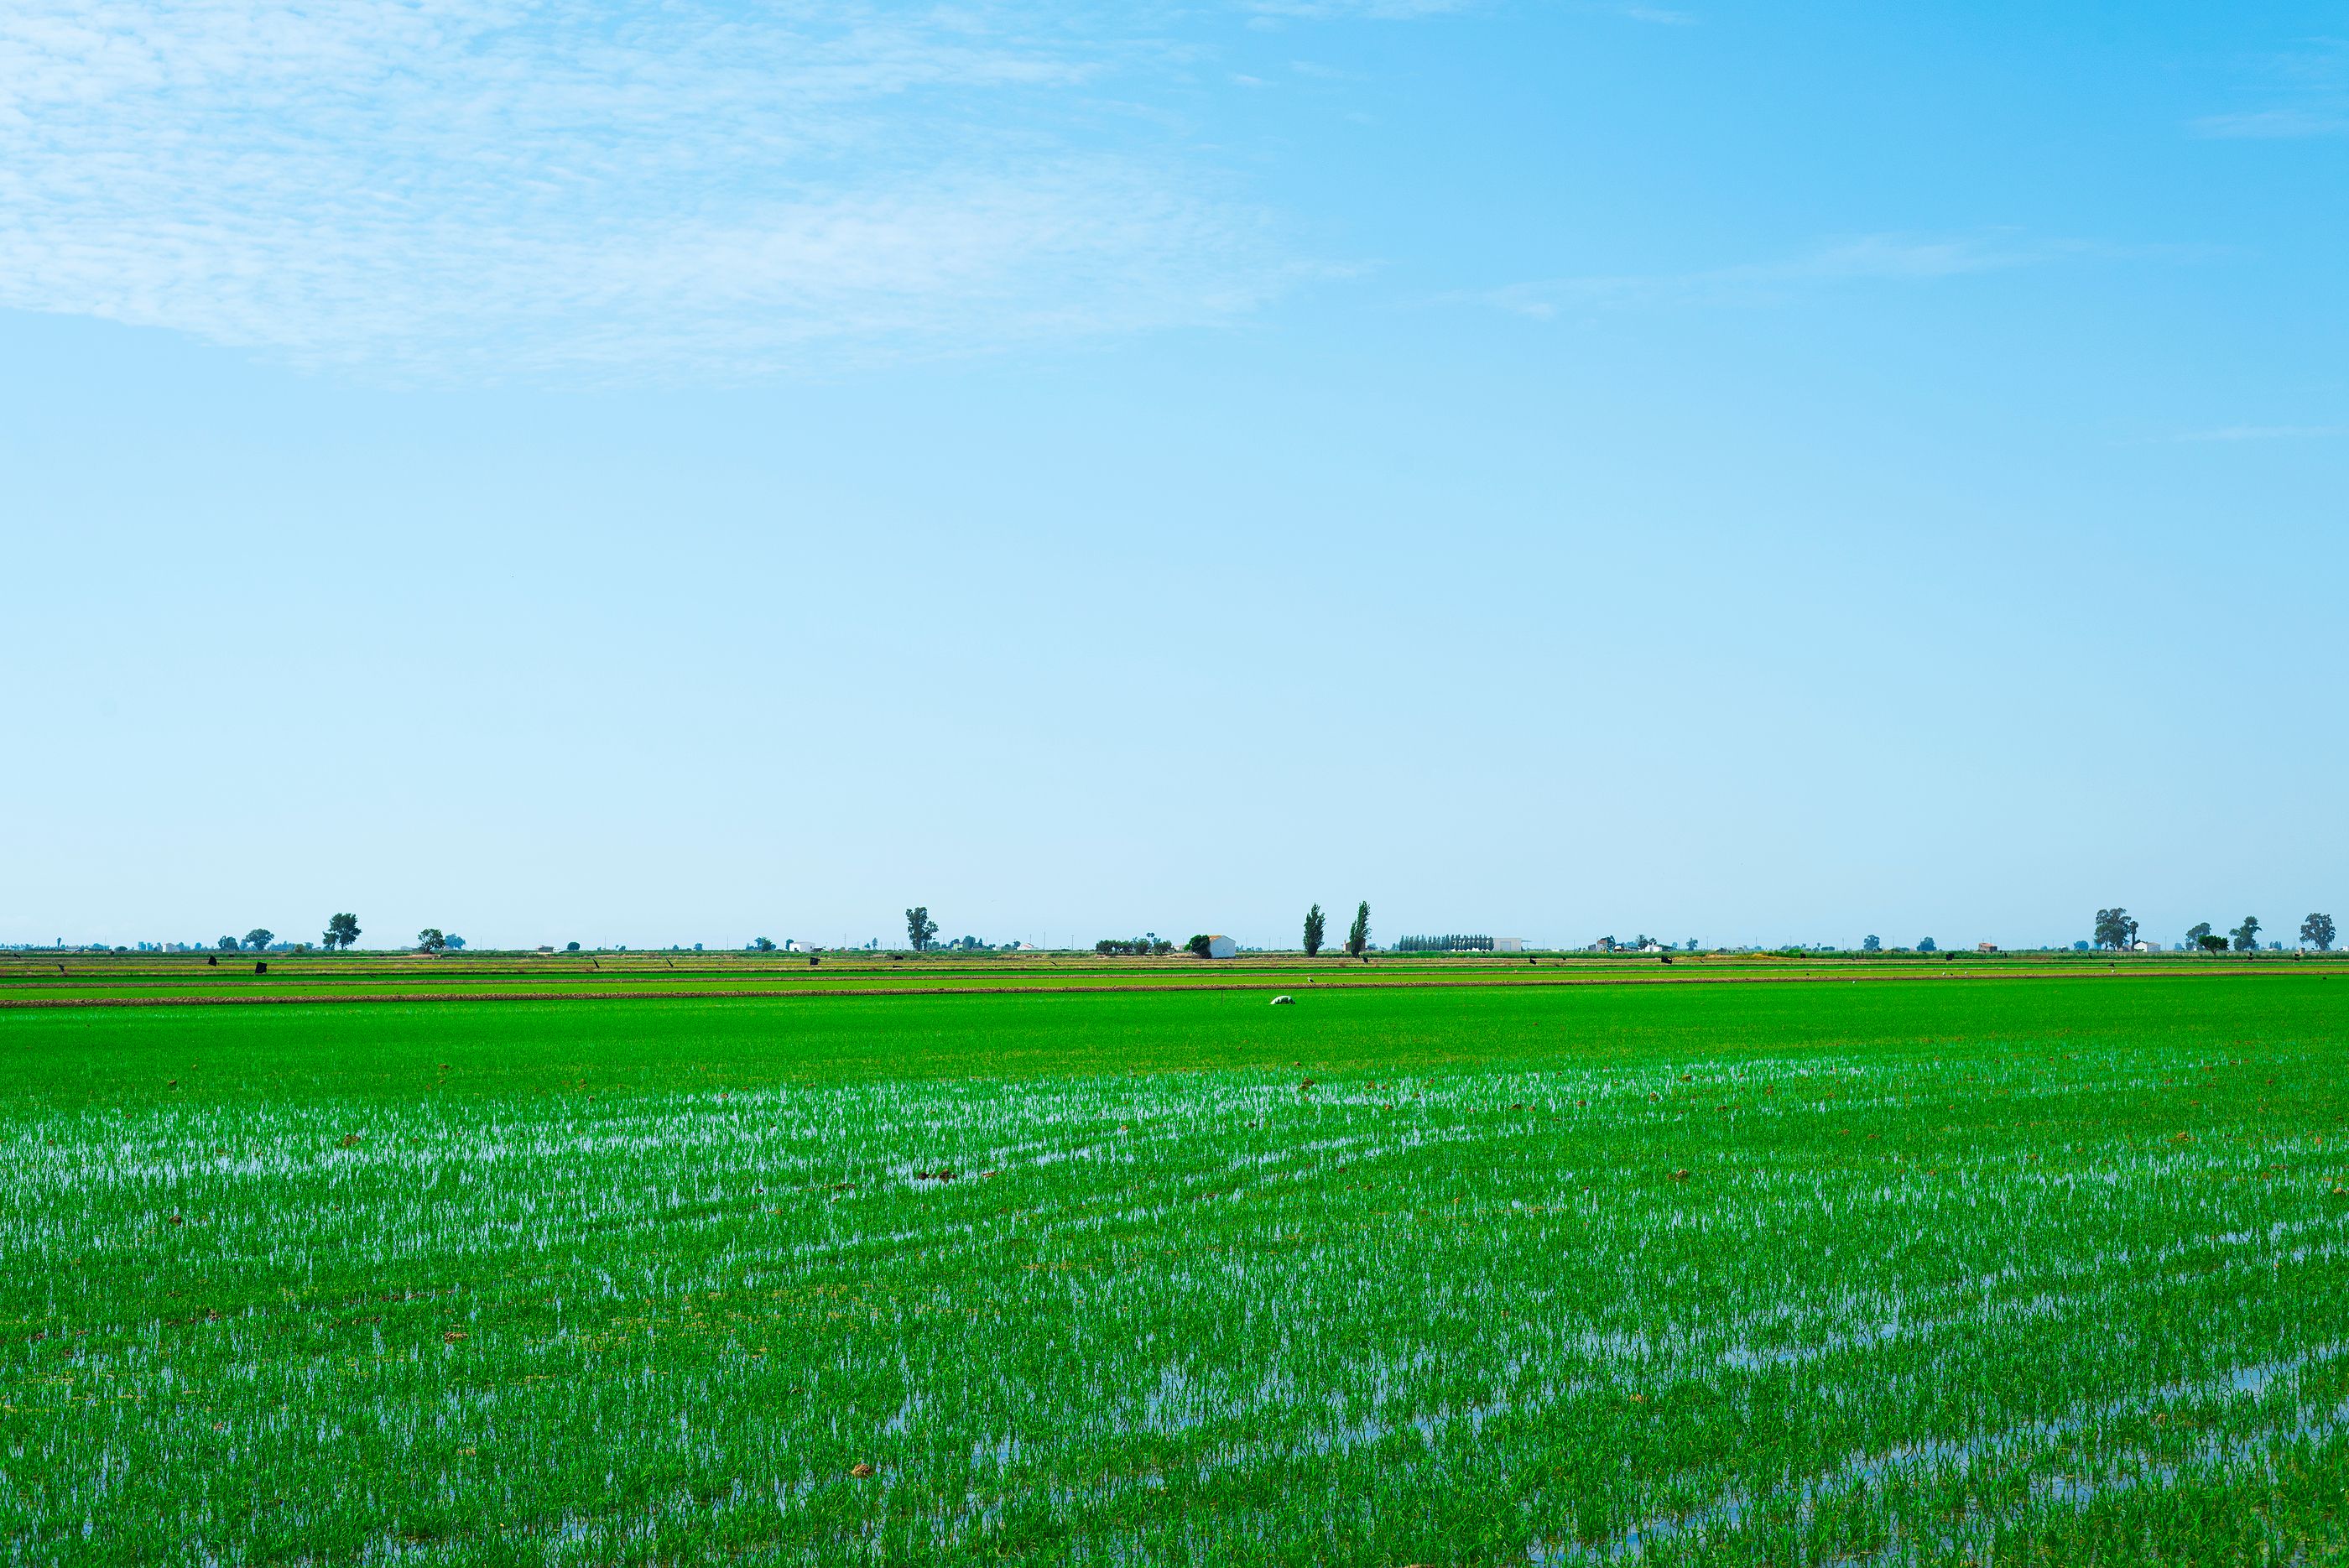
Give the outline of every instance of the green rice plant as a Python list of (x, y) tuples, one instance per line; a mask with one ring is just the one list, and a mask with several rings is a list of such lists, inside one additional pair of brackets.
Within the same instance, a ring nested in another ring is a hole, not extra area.
[(1283, 1010), (1229, 992), (0, 1012), (0, 1532), (18, 1562), (1611, 1563), (2313, 1562), (2338, 1559), (2349, 1461), (2349, 1129), (2333, 981), (2308, 974), (2199, 979), (1319, 992)]

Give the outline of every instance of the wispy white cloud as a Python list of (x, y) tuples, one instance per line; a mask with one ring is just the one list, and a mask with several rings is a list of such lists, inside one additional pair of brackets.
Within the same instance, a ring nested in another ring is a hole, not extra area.
[(1078, 120), (1106, 82), (1148, 58), (1148, 46), (1098, 42), (981, 0), (957, 9), (894, 13), (846, 0), (805, 0), (754, 12), (691, 0), (17, 0), (0, 11), (0, 305), (178, 328), (212, 341), (410, 379), (742, 377), (853, 356), (964, 350), (1023, 339), (1214, 320), (1262, 300), (1291, 275), (1262, 215), (1165, 151)]
[(2253, 65), (2257, 97), (2267, 101), (2256, 109), (2199, 116), (2189, 123), (2194, 133), (2212, 139), (2287, 140), (2349, 134), (2349, 41), (2319, 38), (2292, 52), (2264, 57)]
[(2202, 136), (2221, 139), (2280, 140), (2337, 135), (2349, 131), (2349, 115), (2297, 109), (2281, 109), (2201, 117), (2192, 122), (2194, 130)]
[(2181, 432), (2168, 438), (2170, 441), (2186, 443), (2234, 442), (2349, 437), (2349, 425), (2239, 425)]
[(1628, 4), (1614, 7), (1616, 14), (1630, 20), (1661, 26), (1686, 26), (1696, 25), (1698, 19), (1692, 13), (1644, 4)]
[(1844, 238), (1777, 260), (1676, 273), (1578, 275), (1515, 284), (1476, 294), (1474, 299), (1535, 318), (1552, 318), (1571, 310), (1671, 304), (1767, 304), (1823, 286), (1872, 280), (1930, 280), (2033, 265), (2096, 248), (2075, 242), (2028, 242), (2006, 236), (1929, 237), (1888, 233)]
[[(1260, 23), (1276, 26), (1279, 21), (1410, 20), (1490, 9), (1495, 0), (1241, 0)], [(1692, 13), (1638, 0), (1587, 0), (1577, 8), (1650, 24), (1678, 26), (1693, 25), (1698, 19)]]
[(1410, 20), (1482, 8), (1485, 0), (1244, 0), (1245, 8), (1262, 18), (1325, 21), (1354, 19)]

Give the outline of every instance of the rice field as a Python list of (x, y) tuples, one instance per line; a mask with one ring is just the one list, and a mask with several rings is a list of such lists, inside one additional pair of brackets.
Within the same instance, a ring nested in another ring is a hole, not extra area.
[(2349, 1556), (2349, 1170), (2340, 980), (2277, 967), (2266, 973), (1745, 985), (1318, 991), (1278, 1010), (1251, 992), (0, 1012), (0, 1538), (16, 1563), (2323, 1563)]
[(2109, 973), (2180, 978), (2271, 972), (2300, 965), (2303, 958), (2042, 952), (1839, 955), (1758, 953), (1588, 954), (1374, 953), (1365, 961), (1273, 952), (1205, 962), (1186, 953), (1163, 957), (1100, 957), (1088, 953), (761, 955), (680, 951), (565, 953), (212, 954), (126, 954), (0, 951), (0, 1010), (97, 1004), (156, 1005), (564, 998), (595, 1000), (1022, 992), (1320, 987), (1535, 986), (1765, 981), (1951, 979)]

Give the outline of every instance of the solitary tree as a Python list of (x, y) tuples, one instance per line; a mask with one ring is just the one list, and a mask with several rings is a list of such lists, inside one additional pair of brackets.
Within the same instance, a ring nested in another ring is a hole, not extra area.
[(2236, 951), (2242, 952), (2252, 952), (2257, 950), (2261, 924), (2255, 916), (2246, 916), (2242, 924), (2230, 932)]
[(910, 947), (917, 953), (926, 950), (939, 928), (930, 917), (926, 906), (916, 906), (905, 911)]
[(2336, 930), (2333, 919), (2329, 914), (2312, 912), (2303, 920), (2300, 929), (2300, 937), (2302, 943), (2315, 947), (2319, 951), (2328, 951), (2336, 937)]
[(2110, 948), (2117, 952), (2134, 944), (2139, 923), (2129, 917), (2126, 909), (2116, 908), (2097, 910), (2093, 934), (2096, 946)]
[(256, 952), (264, 950), (274, 937), (274, 933), (266, 928), (254, 928), (243, 938), (244, 948)]
[[(2207, 940), (2212, 936), (2212, 928), (2209, 922), (2198, 922), (2186, 932), (2187, 942), (2189, 948), (2200, 950), (2207, 950), (2209, 946)], [(2220, 945), (2224, 946), (2222, 939)]]
[(466, 940), (460, 935), (450, 933), (445, 938), (445, 945), (450, 950), (460, 950), (466, 947)]
[(1871, 934), (1864, 938), (1862, 947), (1864, 952), (1874, 953), (1881, 951), (1881, 942), (1878, 936)]
[(776, 945), (771, 940), (764, 936), (761, 936), (754, 939), (751, 945), (754, 950), (762, 953), (769, 953), (775, 950)]
[(1920, 953), (1931, 953), (1938, 950), (1935, 940), (1930, 937), (1920, 940), (1916, 950)]
[(1212, 941), (1211, 937), (1206, 934), (1195, 934), (1185, 943), (1185, 950), (1200, 959), (1206, 959), (1211, 956)]
[(338, 948), (346, 950), (354, 945), (361, 932), (355, 916), (347, 911), (331, 916), (322, 940), (322, 945), (331, 951)]
[(1349, 955), (1359, 959), (1364, 956), (1369, 942), (1370, 926), (1370, 907), (1365, 899), (1361, 903), (1349, 930), (1346, 947)]
[(217, 940), (216, 948), (222, 951), (234, 951), (238, 950), (239, 943), (236, 938), (223, 934)]
[(581, 943), (575, 940), (567, 942), (565, 951), (574, 953), (581, 950)]
[(1309, 958), (1316, 957), (1323, 945), (1326, 927), (1326, 918), (1320, 906), (1316, 901), (1309, 909), (1304, 919), (1303, 933), (1304, 951)]
[(443, 932), (436, 928), (426, 928), (419, 931), (416, 939), (418, 948), (423, 951), (438, 953), (445, 950), (448, 940)]

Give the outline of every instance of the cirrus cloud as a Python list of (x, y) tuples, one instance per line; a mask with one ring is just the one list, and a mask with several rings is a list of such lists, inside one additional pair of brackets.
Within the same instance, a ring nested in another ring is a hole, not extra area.
[(626, 379), (752, 376), (867, 356), (965, 351), (1023, 340), (1219, 320), (1269, 296), (1293, 274), (1266, 219), (1203, 166), (1095, 108), (1119, 80), (1152, 65), (1153, 44), (1083, 36), (1005, 6), (903, 14), (833, 0), (748, 10), (688, 0), (22, 0), (0, 14), (0, 306), (175, 328), (211, 341), (397, 379)]

